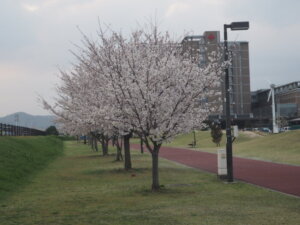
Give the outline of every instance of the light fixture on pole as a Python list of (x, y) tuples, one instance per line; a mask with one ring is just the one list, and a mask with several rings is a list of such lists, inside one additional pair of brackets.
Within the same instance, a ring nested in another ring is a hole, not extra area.
[[(226, 106), (226, 135), (227, 139), (226, 146), (227, 169), (227, 181), (229, 182), (233, 182), (233, 173), (232, 152), (232, 137), (231, 130), (230, 101), (230, 93), (229, 76), (229, 72), (228, 65), (225, 70), (225, 86)], [(230, 24), (224, 24), (224, 48), (225, 54), (224, 58), (225, 62), (228, 61), (228, 50), (227, 33), (227, 29), (229, 28), (234, 31), (237, 30), (248, 30), (249, 28), (249, 22), (233, 22)]]

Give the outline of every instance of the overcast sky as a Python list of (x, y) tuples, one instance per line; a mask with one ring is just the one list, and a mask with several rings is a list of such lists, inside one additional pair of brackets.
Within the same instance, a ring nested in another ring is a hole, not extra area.
[(40, 95), (49, 100), (55, 96), (55, 86), (58, 82), (58, 66), (67, 70), (74, 59), (70, 53), (70, 49), (74, 50), (73, 43), (80, 44), (81, 35), (77, 28), (78, 26), (87, 36), (95, 37), (99, 18), (101, 22), (109, 24), (115, 29), (127, 33), (139, 23), (145, 23), (150, 18), (157, 17), (163, 30), (167, 30), (176, 36), (180, 36), (187, 32), (197, 35), (209, 30), (219, 30), (223, 33), (223, 24), (235, 21), (250, 21), (250, 30), (229, 32), (229, 40), (244, 41), (249, 41), (250, 55), (250, 68), (251, 90), (255, 90), (268, 87), (270, 82), (279, 85), (300, 80), (299, 66), (300, 62), (300, 1), (296, 0), (161, 0), (1, 0), (0, 13), (0, 116), (21, 111), (37, 115), (45, 115), (49, 113), (41, 108), (37, 101), (37, 96)]

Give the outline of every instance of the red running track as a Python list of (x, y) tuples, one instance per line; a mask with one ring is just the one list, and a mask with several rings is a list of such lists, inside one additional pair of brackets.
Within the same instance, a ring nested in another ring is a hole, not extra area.
[[(253, 184), (300, 197), (300, 166), (295, 166), (249, 159), (234, 157), (233, 160), (233, 166), (234, 178), (240, 180)], [(160, 157), (170, 160), (195, 168), (214, 173), (217, 173), (217, 154), (203, 152), (185, 149), (168, 147), (161, 147), (160, 152)], [(132, 144), (132, 147), (139, 148), (138, 144)]]

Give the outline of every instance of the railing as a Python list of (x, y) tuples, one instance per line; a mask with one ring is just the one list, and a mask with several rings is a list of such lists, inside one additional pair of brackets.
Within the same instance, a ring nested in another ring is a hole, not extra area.
[(19, 126), (12, 125), (8, 124), (4, 124), (0, 123), (0, 136), (33, 136), (46, 135), (45, 131), (43, 131), (31, 128)]

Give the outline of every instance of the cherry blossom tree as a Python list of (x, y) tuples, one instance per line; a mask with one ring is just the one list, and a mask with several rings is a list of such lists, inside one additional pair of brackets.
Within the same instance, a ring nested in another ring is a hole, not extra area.
[(215, 53), (209, 58), (210, 62), (204, 67), (200, 68), (197, 64), (195, 58), (184, 52), (179, 44), (171, 38), (168, 33), (160, 33), (155, 25), (147, 29), (139, 29), (131, 33), (127, 40), (122, 34), (111, 31), (107, 33), (100, 30), (98, 42), (86, 41), (90, 57), (98, 63), (84, 63), (93, 70), (98, 71), (106, 82), (106, 87), (112, 101), (117, 103), (117, 113), (112, 117), (113, 121), (126, 123), (127, 129), (137, 133), (145, 144), (152, 156), (152, 190), (160, 189), (158, 173), (158, 161), (159, 151), (162, 143), (181, 133), (189, 132), (196, 127), (201, 128), (209, 113), (215, 110), (216, 103), (201, 101), (213, 95), (220, 95), (217, 91), (220, 84), (220, 79), (223, 69), (221, 54)]
[(200, 68), (196, 58), (183, 51), (179, 41), (172, 39), (168, 33), (159, 32), (156, 26), (151, 25), (147, 27), (136, 29), (126, 38), (122, 33), (114, 32), (109, 28), (105, 30), (100, 28), (97, 40), (92, 40), (84, 36), (84, 47), (80, 49), (80, 54), (76, 54), (78, 62), (70, 74), (62, 72), (62, 80), (63, 84), (59, 89), (59, 98), (56, 105), (60, 108), (60, 114), (45, 103), (47, 107), (61, 117), (90, 131), (97, 131), (101, 134), (111, 134), (112, 130), (124, 136), (124, 148), (128, 149), (129, 139), (133, 132), (139, 136), (152, 156), (152, 191), (160, 190), (159, 180), (158, 161), (160, 149), (163, 143), (170, 140), (178, 134), (189, 132), (194, 129), (204, 127), (204, 121), (212, 111), (216, 111), (221, 104), (204, 101), (212, 96), (219, 96), (219, 86), (224, 67), (227, 63), (222, 63), (222, 55), (217, 52), (211, 55), (208, 64)]

